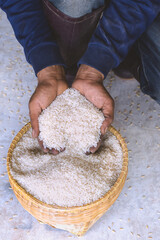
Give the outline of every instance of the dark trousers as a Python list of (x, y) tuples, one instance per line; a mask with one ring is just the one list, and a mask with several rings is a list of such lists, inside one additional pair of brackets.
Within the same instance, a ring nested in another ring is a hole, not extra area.
[(140, 85), (141, 89), (145, 94), (149, 95), (160, 104), (160, 13), (155, 20), (150, 26), (147, 31), (143, 34), (137, 42), (138, 48), (138, 53), (140, 57), (142, 65), (140, 69)]

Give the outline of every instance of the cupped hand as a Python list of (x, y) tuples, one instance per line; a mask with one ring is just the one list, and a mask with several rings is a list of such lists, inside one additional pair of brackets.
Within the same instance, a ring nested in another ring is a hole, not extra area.
[[(29, 104), (29, 111), (32, 128), (32, 134), (33, 138), (38, 138), (39, 132), (39, 127), (38, 118), (42, 111), (49, 106), (56, 97), (64, 92), (68, 87), (67, 83), (65, 79), (65, 74), (64, 69), (62, 66), (56, 65), (54, 66), (50, 66), (42, 70), (37, 74), (38, 80), (38, 84), (33, 94), (30, 99)], [(39, 140), (39, 143), (44, 152), (49, 152), (49, 149), (45, 149), (43, 146), (43, 142)], [(56, 155), (56, 154), (60, 153), (55, 149), (52, 149), (50, 152)]]
[(100, 140), (96, 147), (91, 147), (89, 152), (93, 153), (97, 151), (101, 144), (103, 137), (107, 130), (107, 129), (112, 122), (114, 117), (114, 102), (112, 98), (103, 85), (103, 81), (104, 77), (102, 73), (95, 69), (87, 65), (82, 64), (79, 69), (77, 73), (76, 77), (72, 85), (73, 88), (77, 89), (80, 93), (86, 97), (86, 99), (93, 103), (98, 109), (101, 109), (104, 115), (105, 119), (102, 124), (101, 129), (101, 133)]

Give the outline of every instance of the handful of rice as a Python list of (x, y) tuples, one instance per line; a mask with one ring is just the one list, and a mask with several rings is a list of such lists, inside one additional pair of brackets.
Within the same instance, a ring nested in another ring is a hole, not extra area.
[(67, 148), (71, 151), (77, 152), (81, 152), (85, 153), (89, 151), (91, 147), (96, 147), (100, 139), (100, 128), (104, 120), (103, 113), (90, 102), (76, 90), (71, 88), (72, 89), (68, 89), (54, 100), (49, 107), (44, 110), (39, 117), (39, 127), (40, 131), (39, 138), (43, 143), (44, 147), (51, 149), (53, 148), (59, 151), (62, 149)]

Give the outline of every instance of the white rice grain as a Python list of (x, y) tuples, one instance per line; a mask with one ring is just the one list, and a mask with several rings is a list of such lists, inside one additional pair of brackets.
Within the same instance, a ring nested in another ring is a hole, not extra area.
[(100, 139), (100, 128), (104, 120), (103, 113), (90, 102), (75, 89), (67, 89), (66, 91), (55, 99), (50, 106), (43, 111), (39, 117), (39, 128), (40, 130), (39, 139), (43, 141), (44, 147), (51, 149), (53, 148), (60, 151), (60, 149), (68, 148), (72, 151), (79, 152), (89, 152), (90, 147), (96, 146)]
[(105, 194), (115, 183), (121, 171), (123, 159), (122, 158), (122, 150), (119, 142), (114, 135), (109, 132), (105, 135), (103, 144), (95, 154), (86, 155), (85, 152), (89, 151), (90, 147), (96, 146), (100, 138), (100, 128), (104, 119), (102, 112), (96, 108), (93, 104), (88, 101), (75, 89), (68, 89), (61, 95), (56, 98), (54, 102), (39, 116), (40, 134), (40, 138), (43, 142), (45, 147), (58, 149), (65, 148), (65, 151), (60, 153), (56, 156), (49, 154), (45, 154), (40, 148), (37, 139), (33, 139), (31, 135), (31, 129), (25, 133), (14, 149), (10, 166), (12, 176), (19, 184), (23, 188), (32, 195), (38, 199), (48, 204), (55, 204), (64, 207), (81, 206), (97, 200)]
[(81, 206), (97, 200), (105, 194), (115, 183), (121, 171), (122, 165), (122, 150), (119, 142), (114, 135), (109, 132), (105, 135), (104, 142), (98, 151), (94, 154), (87, 155), (85, 154), (71, 152), (67, 149), (56, 156), (49, 154), (45, 154), (40, 148), (37, 140), (32, 138), (31, 133), (31, 129), (28, 132), (24, 134), (21, 140), (17, 144), (16, 148), (14, 149), (10, 166), (12, 175), (19, 185), (36, 198), (48, 204), (55, 204), (64, 207)]

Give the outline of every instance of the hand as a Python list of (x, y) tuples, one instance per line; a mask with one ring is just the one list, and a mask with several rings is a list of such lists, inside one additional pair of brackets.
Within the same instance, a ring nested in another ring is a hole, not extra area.
[(94, 153), (100, 147), (102, 140), (103, 137), (107, 130), (108, 126), (112, 123), (114, 116), (114, 102), (112, 98), (103, 85), (103, 81), (104, 77), (102, 73), (95, 69), (89, 66), (82, 64), (79, 69), (77, 73), (76, 77), (72, 85), (72, 87), (76, 89), (83, 95), (99, 109), (101, 109), (104, 115), (105, 119), (102, 124), (101, 128), (101, 132), (100, 141), (97, 145), (97, 147), (91, 147), (89, 152)]
[[(37, 138), (39, 134), (39, 129), (38, 118), (42, 111), (43, 110), (49, 106), (56, 97), (64, 92), (68, 87), (67, 83), (65, 79), (65, 74), (64, 69), (62, 66), (56, 65), (54, 66), (50, 66), (42, 70), (37, 74), (38, 80), (38, 84), (35, 90), (35, 91), (30, 99), (29, 104), (29, 109), (32, 128), (32, 134), (33, 138)], [(48, 152), (50, 150), (48, 149), (44, 149), (42, 140), (41, 142), (40, 140), (39, 143), (44, 152)], [(57, 151), (58, 150), (52, 149), (51, 153), (56, 154), (60, 153)]]

